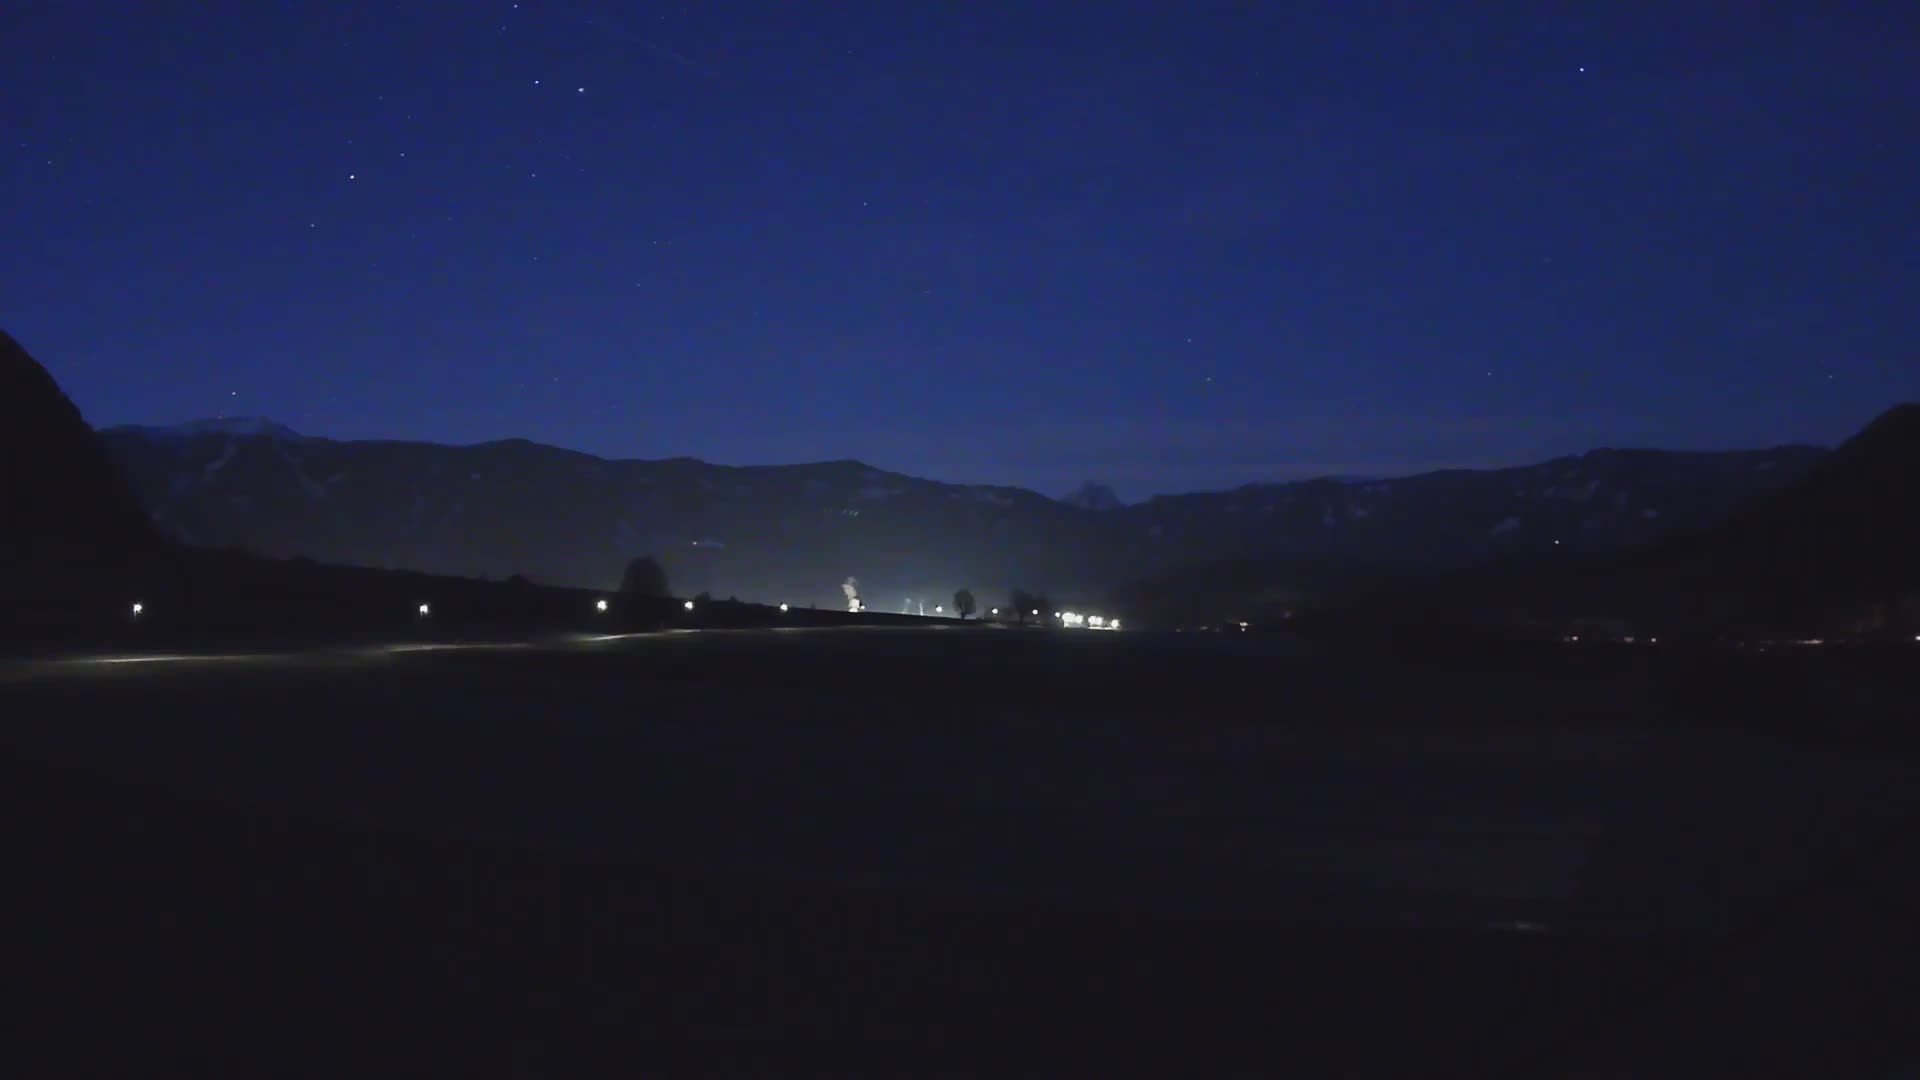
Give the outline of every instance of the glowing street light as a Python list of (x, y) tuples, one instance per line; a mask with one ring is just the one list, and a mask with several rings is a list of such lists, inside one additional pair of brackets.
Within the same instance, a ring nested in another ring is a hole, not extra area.
[(607, 611), (609, 607), (609, 603), (606, 599), (602, 598), (595, 601), (595, 607), (596, 611), (603, 613)]
[(996, 606), (995, 608), (990, 609), (990, 614), (994, 616), (999, 616), (999, 610)]
[(427, 603), (420, 603), (417, 609), (418, 615), (423, 618), (430, 616), (430, 605)]
[(1035, 609), (1030, 612), (1031, 616), (1036, 617), (1039, 615), (1039, 610)]
[(140, 602), (135, 602), (131, 603), (130, 610), (132, 616), (137, 617), (143, 613), (144, 609), (144, 605)]
[(691, 599), (684, 602), (683, 606), (685, 610), (690, 612), (694, 610), (695, 604)]
[(935, 610), (937, 614), (942, 614), (944, 609), (942, 605), (937, 604)]
[(787, 613), (789, 610), (789, 603), (782, 602), (779, 606), (779, 610), (783, 613)]

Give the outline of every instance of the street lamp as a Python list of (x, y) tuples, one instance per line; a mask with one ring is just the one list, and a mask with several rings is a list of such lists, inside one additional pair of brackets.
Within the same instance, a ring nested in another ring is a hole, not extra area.
[(684, 609), (689, 612), (693, 611), (695, 606), (693, 600), (686, 600), (683, 605)]
[(935, 612), (936, 610), (936, 614), (942, 614), (944, 609), (942, 605), (936, 605)]
[(427, 603), (420, 603), (417, 609), (418, 615), (423, 618), (430, 616), (430, 605)]
[(606, 599), (602, 598), (595, 601), (595, 607), (596, 611), (603, 613), (607, 611), (609, 607), (609, 603)]
[(789, 610), (789, 604), (784, 602), (779, 605), (779, 611), (786, 614)]
[(137, 617), (143, 613), (144, 607), (142, 603), (136, 601), (131, 604), (130, 611), (132, 616)]

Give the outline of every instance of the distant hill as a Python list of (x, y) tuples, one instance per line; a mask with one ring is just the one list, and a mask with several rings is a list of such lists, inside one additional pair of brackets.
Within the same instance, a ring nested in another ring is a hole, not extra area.
[(876, 608), (888, 609), (904, 597), (947, 596), (966, 585), (987, 605), (1014, 587), (1085, 596), (1204, 561), (1273, 557), (1294, 563), (1468, 565), (1506, 553), (1617, 550), (1714, 523), (1748, 498), (1798, 481), (1826, 452), (1805, 445), (1725, 454), (1607, 449), (1512, 469), (1447, 471), (1382, 481), (1318, 480), (1158, 497), (1124, 506), (1094, 485), (1063, 501), (1018, 488), (945, 484), (846, 460), (805, 465), (730, 467), (688, 459), (614, 461), (518, 439), (464, 446), (392, 441), (344, 442), (302, 435), (262, 420), (164, 428), (120, 427), (101, 433), (143, 504), (170, 534), (195, 545), (244, 547), (265, 554), (473, 576), (524, 574), (543, 582), (609, 588), (635, 553), (658, 555), (678, 589), (837, 606), (839, 582), (854, 575)]
[[(668, 625), (715, 626), (886, 624), (913, 620), (879, 613), (849, 614), (836, 605), (820, 611), (781, 610), (718, 600), (685, 607), (674, 597), (622, 595), (536, 584), (523, 579), (485, 580), (399, 569), (331, 565), (310, 559), (267, 557), (229, 546), (193, 546), (171, 543), (142, 510), (101, 441), (43, 368), (12, 338), (0, 333), (0, 650), (170, 646), (327, 640), (533, 633), (553, 631), (653, 629)], [(142, 445), (192, 454), (212, 442), (230, 448), (226, 456), (203, 467), (202, 477), (219, 473), (248, 447), (296, 448), (307, 440), (283, 426), (250, 419), (222, 420), (167, 429), (141, 429)], [(530, 525), (533, 536), (564, 527), (565, 521), (547, 519)], [(509, 460), (531, 443), (497, 445)]]
[(1652, 551), (1644, 564), (1653, 575), (1711, 592), (1718, 607), (1760, 617), (1799, 617), (1833, 627), (1912, 632), (1920, 618), (1920, 404), (1904, 404), (1887, 411), (1817, 464), (1803, 481), (1743, 507), (1722, 522), (1694, 536), (1678, 537)]
[(0, 331), (0, 522), (0, 597), (17, 606), (76, 600), (77, 590), (108, 586), (141, 573), (166, 554), (167, 544), (135, 498), (96, 435), (50, 375), (12, 336)]
[(1920, 406), (1902, 405), (1882, 415), (1788, 486), (1758, 495), (1715, 522), (1629, 550), (1525, 553), (1476, 570), (1413, 582), (1401, 592), (1345, 593), (1340, 599), (1358, 621), (1468, 622), (1567, 628), (1584, 621), (1623, 633), (1676, 632), (1761, 638), (1920, 633)]

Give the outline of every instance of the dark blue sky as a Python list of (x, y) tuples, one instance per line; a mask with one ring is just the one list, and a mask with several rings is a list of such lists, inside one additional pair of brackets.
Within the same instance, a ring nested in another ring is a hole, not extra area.
[(1094, 477), (1130, 496), (1310, 475), (1514, 463), (1597, 445), (1734, 446), (1840, 439), (1896, 400), (1920, 397), (1920, 40), (1911, 5), (1565, 5), (1034, 3), (225, 2), (145, 4), (26, 0), (0, 13), (9, 62), (0, 68), (0, 322), (44, 360), (95, 424), (263, 414), (315, 435), (471, 441), (518, 435), (608, 455), (779, 463), (847, 456), (940, 479), (1020, 483), (1056, 493)]

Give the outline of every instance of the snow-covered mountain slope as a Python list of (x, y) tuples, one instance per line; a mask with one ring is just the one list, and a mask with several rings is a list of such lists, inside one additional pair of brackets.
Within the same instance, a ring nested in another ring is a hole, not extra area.
[(1094, 481), (1089, 481), (1065, 497), (1060, 501), (1077, 508), (1094, 511), (1104, 511), (1120, 509), (1124, 505), (1112, 488)]
[(408, 442), (341, 442), (296, 435), (277, 424), (250, 422), (240, 427), (115, 428), (101, 434), (142, 503), (165, 528), (188, 542), (330, 561), (596, 586), (615, 584), (627, 558), (644, 552), (660, 556), (679, 590), (836, 605), (838, 584), (851, 573), (878, 605), (900, 596), (946, 596), (966, 585), (986, 604), (1012, 586), (1065, 592), (1100, 588), (1182, 562), (1255, 553), (1360, 561), (1463, 562), (1510, 550), (1622, 547), (1717, 521), (1743, 500), (1797, 480), (1825, 451), (1807, 447), (1728, 453), (1603, 450), (1514, 469), (1444, 472), (1368, 482), (1321, 480), (1154, 498), (1140, 504), (1094, 508), (1016, 488), (943, 484), (846, 461), (787, 466), (728, 467), (687, 459), (612, 461), (519, 439), (460, 447)]

